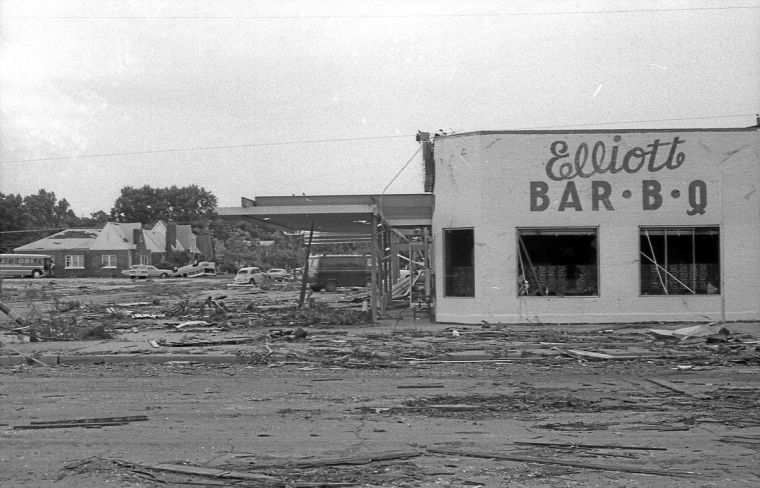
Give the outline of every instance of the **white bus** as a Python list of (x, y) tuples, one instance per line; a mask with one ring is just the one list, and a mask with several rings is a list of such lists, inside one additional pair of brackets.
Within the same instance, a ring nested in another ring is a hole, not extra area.
[(46, 276), (51, 276), (54, 264), (52, 256), (36, 254), (0, 254), (0, 276), (5, 277), (27, 277), (38, 278)]

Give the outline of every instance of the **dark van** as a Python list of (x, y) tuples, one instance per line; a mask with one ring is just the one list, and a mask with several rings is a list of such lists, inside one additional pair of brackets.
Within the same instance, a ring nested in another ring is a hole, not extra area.
[(371, 257), (364, 255), (323, 255), (312, 257), (310, 261), (309, 278), (309, 285), (313, 291), (319, 291), (323, 289), (329, 292), (335, 291), (337, 287), (352, 286), (371, 286)]

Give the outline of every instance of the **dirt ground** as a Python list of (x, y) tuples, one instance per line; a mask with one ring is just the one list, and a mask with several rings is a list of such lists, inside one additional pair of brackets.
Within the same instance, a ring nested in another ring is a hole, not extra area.
[(0, 486), (16, 487), (313, 487), (317, 486), (404, 487), (739, 487), (760, 485), (760, 357), (756, 350), (760, 323), (715, 324), (683, 330), (697, 324), (531, 325), (480, 324), (467, 326), (432, 323), (425, 312), (393, 307), (378, 324), (370, 324), (362, 308), (361, 289), (313, 294), (308, 308), (296, 310), (297, 285), (280, 283), (267, 290), (228, 286), (229, 277), (135, 281), (116, 279), (3, 280), (0, 300), (32, 327), (24, 327), (0, 315)]

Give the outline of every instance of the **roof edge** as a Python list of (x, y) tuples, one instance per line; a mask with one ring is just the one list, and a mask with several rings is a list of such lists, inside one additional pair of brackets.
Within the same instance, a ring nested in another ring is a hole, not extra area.
[(640, 133), (663, 132), (751, 132), (760, 130), (760, 126), (749, 126), (751, 127), (728, 128), (653, 128), (640, 129), (642, 128), (630, 129), (621, 128), (615, 129), (560, 129), (552, 130), (548, 129), (532, 130), (485, 130), (456, 133), (444, 135), (435, 135), (434, 139), (467, 136), (476, 136), (506, 134), (517, 134), (522, 135), (539, 134), (573, 134), (596, 133)]

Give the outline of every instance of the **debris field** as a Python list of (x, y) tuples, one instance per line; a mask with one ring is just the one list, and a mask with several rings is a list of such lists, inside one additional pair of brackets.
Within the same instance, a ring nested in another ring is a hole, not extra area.
[(363, 487), (472, 486), (564, 487), (587, 486), (757, 486), (760, 482), (760, 395), (757, 323), (559, 325), (441, 324), (432, 322), (426, 309), (410, 310), (408, 303), (395, 305), (374, 325), (367, 313), (362, 289), (314, 293), (299, 310), (297, 283), (277, 283), (268, 288), (228, 286), (229, 279), (211, 278), (131, 281), (114, 279), (3, 280), (1, 300), (11, 311), (0, 318), (0, 437), (0, 483), (4, 486), (162, 486)]

